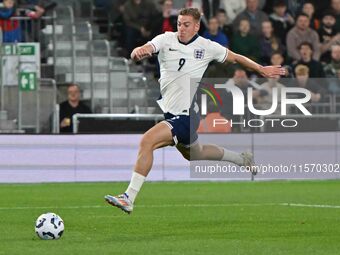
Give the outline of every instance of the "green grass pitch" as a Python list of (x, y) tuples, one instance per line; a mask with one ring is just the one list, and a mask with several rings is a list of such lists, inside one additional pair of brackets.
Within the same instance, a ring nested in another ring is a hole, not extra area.
[[(11, 185), (0, 185), (0, 254), (12, 255), (63, 254), (99, 255), (110, 254), (233, 254), (275, 255), (288, 254), (294, 255), (315, 254), (331, 255), (340, 253), (340, 181), (284, 181), (260, 182), (146, 182), (136, 201), (136, 207), (130, 216), (119, 210), (106, 204), (103, 198), (107, 193), (116, 194), (125, 190), (127, 183), (78, 183)], [(65, 225), (65, 232), (61, 240), (42, 241), (34, 234), (34, 222), (39, 215), (50, 211), (55, 212), (63, 218)], [(328, 205), (328, 207), (318, 207), (318, 205)]]

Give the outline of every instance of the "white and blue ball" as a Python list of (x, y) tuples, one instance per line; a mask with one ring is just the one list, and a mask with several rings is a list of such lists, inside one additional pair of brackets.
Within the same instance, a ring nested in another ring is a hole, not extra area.
[(40, 215), (36, 221), (35, 227), (35, 231), (39, 238), (43, 239), (44, 240), (54, 240), (59, 239), (62, 235), (64, 231), (64, 223), (63, 221), (57, 214), (53, 213), (47, 213)]

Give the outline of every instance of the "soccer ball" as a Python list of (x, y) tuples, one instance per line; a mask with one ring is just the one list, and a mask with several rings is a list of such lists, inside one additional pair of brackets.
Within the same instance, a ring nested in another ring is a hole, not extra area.
[(62, 235), (64, 231), (64, 225), (63, 221), (57, 214), (53, 213), (46, 213), (41, 215), (40, 215), (36, 221), (35, 227), (35, 231), (39, 238), (46, 240), (55, 239), (59, 239)]

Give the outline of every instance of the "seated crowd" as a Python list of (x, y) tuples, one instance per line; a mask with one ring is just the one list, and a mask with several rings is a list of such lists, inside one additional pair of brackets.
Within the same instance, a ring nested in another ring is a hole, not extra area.
[[(237, 53), (245, 55), (263, 65), (284, 65), (287, 69), (287, 77), (298, 77), (296, 71), (302, 67), (308, 78), (326, 78), (330, 80), (323, 86), (326, 93), (339, 93), (340, 85), (335, 80), (339, 78), (340, 68), (340, 0), (310, 1), (280, 0), (183, 0), (183, 7), (195, 7), (200, 9), (202, 13), (201, 29), (198, 34), (229, 48)], [(124, 26), (125, 33), (119, 38), (120, 44), (124, 50), (122, 55), (128, 57), (132, 49), (148, 41), (155, 36), (166, 31), (176, 31), (176, 23), (178, 10), (174, 8), (174, 0), (163, 0), (159, 2), (150, 0), (97, 0), (97, 5), (104, 5), (111, 14), (113, 24), (119, 23)], [(233, 70), (213, 64), (207, 71), (207, 77), (232, 77)], [(246, 70), (247, 75), (252, 78), (257, 75)]]

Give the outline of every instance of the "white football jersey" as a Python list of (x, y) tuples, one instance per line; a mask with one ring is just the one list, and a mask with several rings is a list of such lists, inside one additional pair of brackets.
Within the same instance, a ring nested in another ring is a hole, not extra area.
[(164, 113), (168, 112), (177, 115), (183, 114), (188, 115), (191, 104), (199, 84), (191, 84), (190, 79), (201, 79), (209, 63), (214, 60), (219, 62), (223, 62), (227, 59), (228, 51), (226, 48), (217, 43), (197, 35), (188, 43), (184, 44), (178, 41), (177, 32), (167, 32), (157, 36), (149, 42), (154, 47), (154, 53), (159, 53), (158, 58), (160, 66), (160, 77), (159, 81), (161, 94), (162, 98), (157, 101)]

